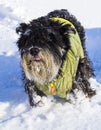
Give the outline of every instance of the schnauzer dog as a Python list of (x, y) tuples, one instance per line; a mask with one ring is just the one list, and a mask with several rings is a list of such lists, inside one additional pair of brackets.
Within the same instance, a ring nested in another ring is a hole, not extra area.
[[(37, 104), (41, 102), (41, 100), (42, 96), (53, 95), (55, 95), (61, 98), (66, 98), (68, 94), (69, 93), (73, 93), (75, 89), (82, 90), (87, 97), (91, 97), (96, 94), (95, 90), (94, 90), (90, 87), (89, 78), (90, 78), (95, 75), (94, 74), (92, 64), (87, 54), (86, 48), (85, 45), (85, 34), (84, 29), (81, 25), (81, 23), (77, 21), (77, 19), (66, 10), (62, 9), (63, 10), (56, 10), (52, 12), (51, 12), (47, 15), (31, 21), (31, 22), (27, 24), (25, 23), (21, 23), (19, 27), (16, 28), (16, 32), (21, 35), (20, 36), (17, 42), (17, 45), (19, 49), (21, 56), (21, 62), (26, 92), (28, 93), (30, 105), (32, 106), (36, 106)], [(41, 98), (36, 98), (37, 96)]]

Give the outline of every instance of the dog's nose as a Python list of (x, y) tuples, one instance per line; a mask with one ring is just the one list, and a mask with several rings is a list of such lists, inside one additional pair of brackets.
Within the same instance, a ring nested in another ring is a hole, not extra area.
[(41, 49), (34, 47), (36, 48), (31, 48), (30, 50), (30, 54), (34, 56), (37, 56), (40, 50)]

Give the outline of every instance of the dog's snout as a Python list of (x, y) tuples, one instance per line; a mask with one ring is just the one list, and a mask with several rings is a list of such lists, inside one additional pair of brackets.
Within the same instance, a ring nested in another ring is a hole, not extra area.
[(36, 48), (31, 48), (30, 50), (30, 54), (34, 56), (37, 56), (40, 50), (41, 49), (34, 47)]

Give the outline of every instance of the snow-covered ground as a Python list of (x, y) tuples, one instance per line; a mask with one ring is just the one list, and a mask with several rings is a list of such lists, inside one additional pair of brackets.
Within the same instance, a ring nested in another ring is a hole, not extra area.
[[(101, 54), (100, 49), (101, 51), (101, 44), (100, 40), (101, 34), (101, 28), (97, 29), (92, 29), (86, 30), (87, 38), (87, 47), (90, 56), (94, 65), (95, 72), (96, 76), (96, 78), (90, 80), (92, 87), (96, 89), (97, 93), (92, 99), (85, 98), (81, 93), (78, 93), (78, 98), (75, 103), (71, 104), (70, 103), (52, 102), (52, 97), (48, 97), (48, 99), (43, 98), (44, 105), (41, 107), (32, 108), (30, 107), (28, 102), (28, 98), (25, 92), (24, 93), (24, 89), (21, 78), (20, 59), (19, 54), (17, 50), (16, 43), (18, 37), (15, 32), (15, 29), (18, 24), (23, 21), (27, 21), (39, 15), (41, 16), (41, 12), (35, 15), (30, 11), (33, 10), (33, 6), (29, 5), (30, 7), (28, 10), (28, 4), (27, 0), (23, 1), (24, 0), (0, 0), (0, 130), (101, 130), (101, 74), (101, 59), (100, 61)], [(40, 8), (42, 7), (39, 4)]]

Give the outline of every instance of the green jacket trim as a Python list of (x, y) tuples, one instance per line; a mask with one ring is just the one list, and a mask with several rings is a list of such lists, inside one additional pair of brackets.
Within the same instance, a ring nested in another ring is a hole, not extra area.
[[(75, 77), (78, 65), (80, 59), (84, 58), (84, 52), (82, 47), (80, 38), (77, 31), (76, 32), (75, 34), (71, 32), (69, 34), (70, 45), (71, 47), (67, 53), (66, 56), (64, 63), (61, 69), (61, 74), (56, 77), (57, 78), (53, 80), (53, 81), (48, 84), (43, 85), (37, 84), (36, 85), (38, 88), (46, 94), (49, 94), (56, 95), (62, 98), (66, 98), (67, 97), (67, 93), (69, 93), (71, 91), (73, 82), (75, 79)], [(49, 18), (53, 21), (57, 21), (62, 24), (63, 27), (65, 25), (68, 24), (70, 25), (76, 30), (73, 24), (69, 21), (65, 19), (57, 17), (52, 17), (54, 18)]]

